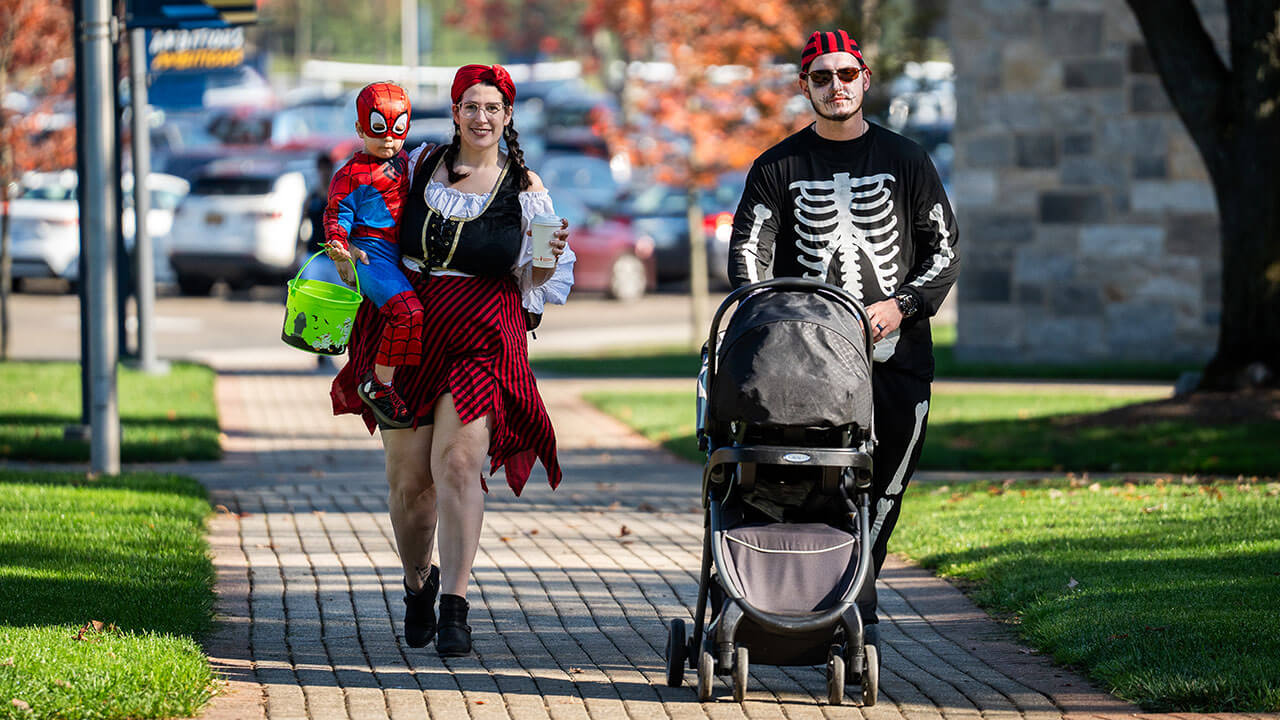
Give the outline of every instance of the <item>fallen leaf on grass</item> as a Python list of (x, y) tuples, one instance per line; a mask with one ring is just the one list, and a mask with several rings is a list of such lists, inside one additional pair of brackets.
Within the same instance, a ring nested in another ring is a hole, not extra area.
[(14, 698), (11, 702), (12, 705), (20, 710), (25, 711), (30, 711), (31, 707), (28, 703), (20, 699)]
[(71, 688), (72, 686), (70, 682), (66, 680), (58, 678), (60, 679), (54, 679), (53, 682), (57, 686), (65, 688)]
[(1102, 490), (1101, 484), (1097, 482), (1093, 482), (1095, 483), (1090, 484), (1087, 489), (1092, 492), (1098, 492)]
[(1129, 633), (1116, 633), (1118, 634), (1113, 634), (1108, 637), (1109, 640), (1125, 639), (1129, 637)]
[(11, 656), (0, 661), (0, 666), (11, 667), (15, 665), (15, 658)]
[(1165, 503), (1161, 503), (1159, 504), (1142, 508), (1142, 512), (1148, 514), (1159, 511), (1163, 510), (1167, 507)]

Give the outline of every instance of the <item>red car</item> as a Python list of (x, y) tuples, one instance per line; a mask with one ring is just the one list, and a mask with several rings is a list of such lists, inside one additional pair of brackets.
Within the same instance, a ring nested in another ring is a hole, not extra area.
[(630, 226), (622, 222), (605, 219), (601, 214), (590, 211), (576, 198), (566, 195), (555, 195), (553, 199), (557, 213), (570, 221), (570, 244), (576, 256), (574, 290), (603, 291), (607, 296), (623, 301), (637, 300), (656, 287), (656, 265), (652, 241), (647, 238), (638, 239)]

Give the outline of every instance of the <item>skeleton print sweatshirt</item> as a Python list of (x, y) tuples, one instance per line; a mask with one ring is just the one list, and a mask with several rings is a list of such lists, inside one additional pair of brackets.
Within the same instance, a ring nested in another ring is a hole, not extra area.
[(866, 305), (889, 298), (901, 288), (917, 296), (919, 310), (896, 331), (875, 345), (875, 361), (930, 379), (934, 373), (929, 318), (935, 314), (958, 274), (957, 231), (954, 215), (932, 162), (919, 144), (870, 122), (868, 131), (852, 141), (834, 141), (821, 138), (811, 125), (758, 156), (748, 175), (743, 196), (735, 214), (729, 252), (729, 275), (734, 287), (773, 277), (802, 277), (820, 280), (844, 288)]

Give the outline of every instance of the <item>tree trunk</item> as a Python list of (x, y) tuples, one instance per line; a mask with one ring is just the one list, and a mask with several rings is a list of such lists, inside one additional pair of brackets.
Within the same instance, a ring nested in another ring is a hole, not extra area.
[(710, 320), (708, 309), (709, 297), (706, 240), (704, 229), (704, 218), (700, 203), (700, 192), (696, 186), (692, 186), (688, 191), (687, 217), (690, 248), (690, 288), (692, 331), (690, 346), (696, 350), (706, 341)]
[(1217, 351), (1204, 371), (1200, 390), (1227, 390), (1250, 386), (1280, 386), (1280, 205), (1276, 204), (1280, 194), (1280, 14), (1273, 0), (1234, 0), (1227, 4), (1230, 64), (1222, 62), (1192, 0), (1128, 0), (1146, 39), (1150, 53), (1170, 99), (1202, 155), (1212, 179), (1221, 221), (1222, 300)]
[[(0, 148), (0, 201), (3, 205), (0, 217), (0, 360), (8, 361), (9, 355), (10, 318), (9, 307), (9, 300), (12, 288), (12, 267), (9, 204), (10, 186), (10, 178), (13, 173), (13, 149), (6, 144)], [(8, 66), (11, 59), (9, 50), (0, 51), (0, 99), (8, 93)], [(0, 137), (4, 137), (6, 120), (0, 116)], [(11, 39), (11, 33), (5, 32), (5, 37)]]
[(1225, 390), (1254, 385), (1280, 386), (1280, 203), (1280, 117), (1260, 118), (1255, 115), (1254, 122), (1242, 122), (1232, 129), (1232, 166), (1214, 174), (1214, 182), (1221, 220), (1222, 260), (1222, 302), (1218, 346), (1215, 355), (1204, 371), (1201, 389)]
[(8, 361), (9, 355), (10, 321), (9, 302), (12, 286), (12, 268), (9, 200), (9, 184), (0, 180), (0, 202), (3, 206), (0, 218), (0, 360)]

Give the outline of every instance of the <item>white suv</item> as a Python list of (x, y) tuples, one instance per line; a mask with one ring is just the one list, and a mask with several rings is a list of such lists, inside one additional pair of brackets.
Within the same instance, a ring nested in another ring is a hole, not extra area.
[(176, 212), (170, 247), (170, 261), (180, 289), (186, 295), (206, 295), (215, 281), (224, 280), (236, 288), (247, 288), (258, 282), (278, 282), (295, 270), (300, 244), (310, 227), (304, 215), (307, 186), (303, 173), (278, 163), (244, 159), (216, 161), (193, 181), (191, 190)]

